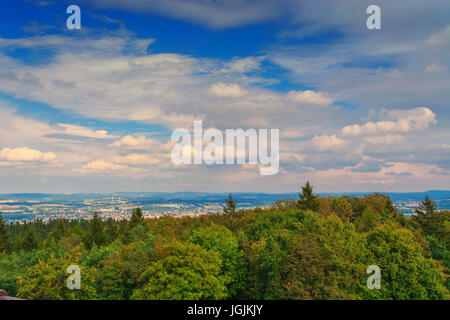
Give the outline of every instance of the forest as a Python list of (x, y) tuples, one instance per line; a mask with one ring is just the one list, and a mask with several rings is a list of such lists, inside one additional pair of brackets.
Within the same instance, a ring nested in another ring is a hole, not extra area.
[[(194, 217), (180, 217), (144, 218), (140, 208), (135, 208), (130, 220), (102, 220), (97, 213), (91, 220), (54, 220), (44, 224), (40, 221), (8, 224), (0, 217), (0, 289), (15, 297), (34, 300), (89, 300), (94, 299), (117, 300), (195, 300), (248, 299), (269, 300), (328, 299), (374, 300), (450, 299), (450, 211), (438, 210), (433, 200), (426, 197), (409, 219), (396, 209), (388, 196), (378, 193), (362, 196), (322, 197), (315, 195), (308, 181), (301, 189), (298, 199), (288, 199), (276, 202), (269, 207), (239, 210), (231, 194), (225, 203), (222, 212)], [(67, 288), (67, 267), (77, 265), (81, 271), (81, 289)], [(372, 265), (380, 266), (381, 274), (381, 285), (379, 289), (369, 289), (367, 268)]]

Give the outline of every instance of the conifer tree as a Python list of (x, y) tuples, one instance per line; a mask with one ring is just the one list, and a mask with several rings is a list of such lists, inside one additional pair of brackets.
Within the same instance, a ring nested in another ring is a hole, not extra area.
[(58, 219), (55, 223), (54, 227), (53, 228), (50, 233), (49, 238), (58, 241), (65, 237), (69, 235), (70, 231), (70, 228), (67, 220), (63, 219)]
[(416, 215), (413, 216), (413, 219), (417, 226), (419, 226), (423, 230), (425, 234), (430, 235), (436, 232), (439, 224), (438, 217), (438, 213), (436, 205), (433, 200), (426, 196), (424, 200), (420, 203), (418, 207), (415, 211)]
[(103, 223), (97, 212), (95, 212), (92, 219), (89, 223), (88, 233), (87, 238), (87, 243), (88, 247), (92, 247), (95, 243), (96, 246), (101, 246), (105, 244), (105, 236), (103, 230)]
[(40, 240), (35, 230), (33, 225), (31, 225), (26, 233), (24, 238), (23, 241), (22, 246), (24, 250), (29, 251), (33, 250), (38, 249), (40, 244)]
[(1, 215), (0, 216), (0, 253), (3, 252), (9, 252), (11, 248), (10, 245), (11, 247), (10, 237), (8, 227), (5, 222)]
[(299, 202), (298, 200), (298, 205), (300, 209), (304, 210), (308, 210), (317, 211), (319, 208), (319, 202), (317, 198), (318, 197), (313, 194), (313, 188), (310, 184), (308, 180), (305, 185), (305, 186), (302, 187), (302, 193), (299, 194), (300, 198)]
[(236, 202), (233, 200), (232, 195), (233, 194), (229, 194), (229, 196), (226, 202), (225, 201), (225, 205), (223, 209), (223, 210), (225, 214), (231, 214), (236, 212)]
[(142, 225), (144, 221), (144, 219), (141, 208), (138, 207), (138, 208), (133, 209), (131, 219), (130, 217), (129, 226), (129, 230), (131, 230), (135, 227), (139, 225)]

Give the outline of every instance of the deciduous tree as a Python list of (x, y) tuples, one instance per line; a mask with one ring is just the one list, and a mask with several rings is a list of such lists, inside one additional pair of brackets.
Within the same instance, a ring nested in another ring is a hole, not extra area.
[(225, 284), (226, 280), (221, 274), (221, 259), (219, 253), (207, 250), (195, 244), (175, 242), (162, 247), (159, 259), (150, 266), (144, 273), (141, 278), (143, 287), (135, 291), (132, 297), (134, 299), (149, 299), (153, 300), (166, 299), (188, 300), (211, 299), (222, 299), (226, 297), (227, 288)]

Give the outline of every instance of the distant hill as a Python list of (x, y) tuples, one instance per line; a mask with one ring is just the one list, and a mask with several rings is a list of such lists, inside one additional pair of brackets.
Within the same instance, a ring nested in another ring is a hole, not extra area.
[[(110, 197), (137, 198), (141, 198), (165, 200), (208, 200), (210, 201), (221, 200), (227, 197), (229, 193), (184, 192), (118, 192), (114, 193), (71, 193), (55, 194), (33, 193), (22, 193), (0, 194), (0, 200), (21, 200), (66, 199), (80, 199), (93, 198), (91, 199)], [(422, 200), (426, 195), (435, 200), (446, 199), (450, 199), (450, 190), (431, 190), (423, 192), (407, 192), (403, 193), (397, 192), (386, 192), (385, 194), (389, 195), (392, 200)], [(276, 201), (280, 199), (293, 198), (298, 198), (298, 192), (292, 193), (257, 193), (237, 192), (232, 194), (235, 199), (257, 199), (270, 201), (271, 200)], [(355, 196), (363, 196), (375, 192), (345, 192), (341, 193), (318, 193), (318, 195), (325, 197), (346, 195)]]

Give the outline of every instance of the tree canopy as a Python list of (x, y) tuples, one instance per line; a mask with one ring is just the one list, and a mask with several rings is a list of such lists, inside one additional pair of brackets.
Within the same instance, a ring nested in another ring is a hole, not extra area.
[[(406, 218), (397, 210), (387, 195), (377, 193), (363, 196), (321, 197), (314, 195), (312, 186), (307, 182), (297, 200), (287, 199), (267, 207), (236, 210), (236, 204), (231, 195), (226, 200), (223, 212), (196, 217), (180, 217), (144, 218), (141, 208), (133, 209), (130, 221), (103, 220), (96, 212), (90, 220), (57, 220), (46, 223), (40, 222), (6, 224), (0, 217), (0, 287), (13, 296), (28, 299), (110, 299), (117, 300), (140, 299), (449, 299), (450, 280), (450, 262), (449, 239), (450, 212), (438, 209), (431, 199), (425, 198), (412, 218)], [(81, 269), (81, 289), (68, 289), (66, 283), (68, 278), (67, 269), (72, 264)], [(367, 288), (368, 266), (378, 266), (381, 273), (381, 289)]]

